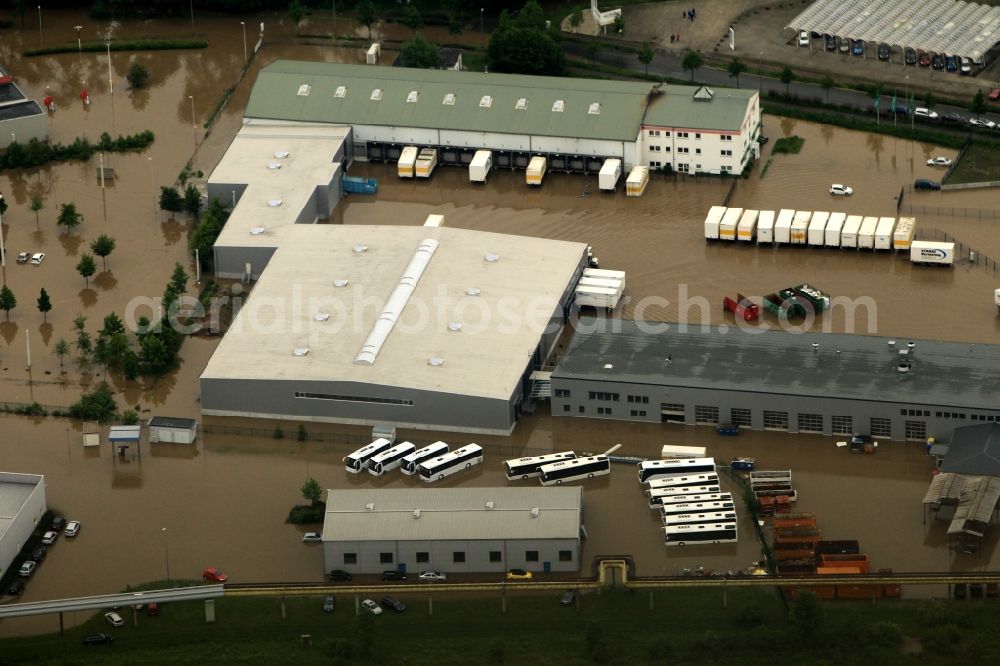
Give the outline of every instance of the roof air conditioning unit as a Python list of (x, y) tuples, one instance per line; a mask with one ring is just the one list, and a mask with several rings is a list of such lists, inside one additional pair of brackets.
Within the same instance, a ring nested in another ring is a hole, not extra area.
[(565, 104), (564, 100), (557, 100), (553, 103), (552, 110), (553, 112), (562, 113), (565, 108)]
[(493, 510), (495, 506), (495, 502), (491, 500), (486, 502), (485, 507), (488, 510)]
[(347, 90), (345, 86), (341, 85), (336, 88), (335, 93), (335, 98), (342, 98), (346, 97)]
[(443, 99), (443, 105), (454, 106), (456, 97), (454, 93), (447, 93)]
[(299, 86), (297, 94), (299, 96), (308, 96), (311, 90), (311, 86), (308, 84), (303, 84)]
[(419, 519), (421, 515), (421, 510), (416, 508), (413, 512), (413, 518), (415, 519)]
[(365, 509), (368, 511), (373, 511), (374, 509), (374, 503), (370, 503), (372, 502), (365, 504)]
[(531, 517), (536, 519), (539, 515), (539, 508), (534, 506), (531, 510)]

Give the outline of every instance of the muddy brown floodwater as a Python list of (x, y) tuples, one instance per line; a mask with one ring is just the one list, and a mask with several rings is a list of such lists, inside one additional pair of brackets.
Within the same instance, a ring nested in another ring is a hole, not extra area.
[[(97, 160), (0, 175), (0, 189), (12, 203), (4, 222), (8, 250), (46, 252), (42, 267), (9, 264), (3, 276), (19, 299), (10, 321), (0, 323), (0, 400), (68, 405), (104, 371), (81, 374), (70, 358), (63, 378), (51, 348), (60, 337), (71, 339), (71, 321), (82, 313), (93, 332), (108, 312), (121, 312), (132, 297), (160, 294), (176, 261), (194, 270), (186, 249), (187, 220), (170, 220), (154, 208), (155, 189), (173, 181), (193, 153), (194, 168), (209, 173), (240, 126), (241, 113), (257, 70), (278, 57), (358, 63), (364, 49), (267, 42), (206, 138), (201, 125), (242, 66), (242, 34), (233, 16), (198, 16), (196, 32), (212, 36), (208, 50), (114, 55), (115, 95), (107, 93), (107, 56), (70, 54), (24, 60), (19, 54), (37, 34), (5, 31), (0, 56), (32, 98), (53, 93), (60, 108), (49, 120), (53, 140), (154, 129), (159, 138), (147, 153), (107, 157), (117, 174), (113, 186), (101, 190), (96, 179)], [(494, 172), (485, 186), (470, 186), (464, 169), (440, 167), (429, 182), (400, 181), (386, 164), (356, 164), (351, 173), (379, 179), (379, 195), (345, 198), (333, 223), (419, 225), (430, 212), (443, 214), (448, 225), (592, 243), (604, 267), (628, 271), (626, 315), (669, 321), (700, 319), (702, 311), (677, 304), (683, 294), (705, 298), (708, 323), (726, 322), (718, 303), (726, 293), (760, 294), (805, 281), (837, 296), (874, 299), (873, 333), (993, 343), (1000, 328), (991, 297), (997, 277), (974, 265), (939, 270), (912, 267), (906, 258), (853, 251), (773, 248), (704, 243), (701, 225), (708, 207), (721, 202), (732, 181), (715, 178), (680, 179), (656, 176), (641, 199), (599, 192), (595, 178), (549, 173), (542, 188), (528, 190), (520, 172)], [(313, 475), (324, 487), (417, 485), (412, 479), (347, 477), (340, 460), (367, 435), (367, 429), (310, 424), (328, 441), (300, 443), (287, 439), (203, 433), (195, 446), (142, 444), (141, 458), (123, 461), (81, 447), (79, 425), (65, 420), (2, 416), (0, 420), (0, 469), (45, 474), (49, 505), (84, 524), (78, 539), (58, 542), (22, 597), (26, 601), (110, 592), (147, 580), (170, 578), (194, 578), (207, 566), (220, 566), (236, 581), (318, 580), (322, 573), (322, 548), (300, 544), (301, 529), (283, 523), (304, 479)], [(705, 446), (721, 462), (735, 455), (754, 455), (762, 468), (792, 469), (800, 499), (796, 510), (816, 511), (825, 539), (858, 539), (876, 567), (912, 570), (997, 569), (994, 532), (975, 556), (959, 556), (948, 550), (942, 523), (923, 524), (920, 502), (934, 467), (918, 445), (885, 442), (875, 455), (852, 456), (825, 437), (750, 431), (729, 439), (702, 427), (552, 418), (544, 405), (508, 438), (482, 437), (487, 454), (484, 466), (445, 485), (507, 485), (499, 466), (504, 458), (561, 450), (602, 451), (619, 442), (627, 455), (655, 456), (665, 442)], [(738, 181), (731, 205), (749, 208), (796, 208), (894, 216), (900, 190), (915, 178), (940, 176), (924, 163), (930, 156), (955, 154), (934, 146), (766, 116), (766, 132), (772, 139), (749, 179)], [(610, 477), (585, 486), (585, 564), (595, 555), (631, 553), (641, 575), (678, 573), (686, 568), (742, 569), (761, 557), (751, 524), (741, 510), (739, 544), (668, 551), (630, 466), (617, 465)], [(215, 340), (193, 338), (184, 344), (180, 369), (157, 382), (128, 382), (112, 373), (121, 406), (137, 404), (144, 415), (199, 416), (197, 378), (214, 349)], [(979, 250), (1000, 258), (994, 220), (940, 213), (939, 208), (993, 208), (995, 192), (907, 193), (903, 203), (936, 209), (917, 223), (949, 232)], [(80, 255), (100, 232), (116, 237), (118, 248), (88, 287), (74, 270)], [(85, 25), (84, 38), (96, 38), (105, 29), (78, 13), (55, 13), (44, 42), (71, 41), (73, 25)], [(115, 29), (124, 36), (187, 34), (182, 20), (128, 23)], [(131, 58), (140, 58), (154, 73), (147, 92), (126, 92), (121, 76)], [(58, 235), (54, 223), (58, 204), (74, 200), (86, 219), (73, 236)], [(53, 617), (0, 622), (0, 635), (55, 630)], [(866, 332), (865, 310), (852, 319), (838, 311), (815, 326)], [(770, 155), (773, 139), (793, 133), (807, 140), (800, 155)], [(274, 423), (207, 417), (206, 426), (274, 429)], [(45, 326), (33, 303), (44, 286), (54, 302)], [(857, 191), (851, 199), (833, 199), (826, 193), (831, 182), (846, 182)], [(27, 202), (35, 191), (46, 197), (38, 232)], [(400, 432), (413, 440), (468, 441), (448, 433)], [(267, 19), (268, 35), (288, 41), (290, 25)], [(26, 372), (25, 332), (31, 331), (33, 368)], [(76, 96), (85, 79), (93, 102), (85, 108)], [(191, 127), (190, 98), (194, 97), (197, 129)], [(361, 29), (345, 22), (339, 33)], [(644, 297), (666, 299), (647, 307)]]

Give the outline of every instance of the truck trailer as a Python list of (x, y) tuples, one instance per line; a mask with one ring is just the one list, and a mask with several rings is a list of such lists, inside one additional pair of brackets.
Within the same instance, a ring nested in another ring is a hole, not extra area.
[(416, 146), (407, 146), (402, 149), (397, 165), (397, 173), (400, 178), (413, 178), (416, 159), (418, 154), (418, 150)]
[(825, 229), (831, 214), (823, 211), (817, 211), (813, 213), (808, 226), (807, 239), (808, 245), (813, 246), (820, 246), (824, 245), (825, 239)]
[(841, 239), (841, 232), (847, 217), (845, 213), (837, 212), (833, 212), (830, 216), (825, 229), (825, 245), (829, 247), (839, 247)]
[(795, 211), (791, 209), (781, 209), (777, 216), (774, 227), (774, 235), (773, 242), (777, 244), (787, 244), (791, 242), (791, 228), (793, 219), (795, 215)]
[(734, 313), (737, 318), (741, 318), (747, 322), (756, 322), (759, 318), (759, 307), (754, 303), (741, 294), (738, 294), (735, 300), (727, 296), (723, 300), (724, 309)]
[(916, 225), (915, 218), (911, 217), (900, 217), (896, 226), (893, 236), (893, 250), (908, 250), (913, 240)]
[(709, 211), (705, 219), (704, 226), (705, 236), (706, 240), (715, 240), (720, 238), (720, 225), (727, 209), (723, 206), (712, 206)]
[(759, 213), (760, 211), (748, 209), (743, 212), (737, 227), (737, 240), (746, 242), (750, 242), (754, 239)]
[(863, 219), (861, 215), (849, 215), (845, 221), (841, 235), (841, 247), (850, 248), (858, 248), (858, 236)]
[(896, 224), (896, 219), (892, 217), (880, 217), (876, 228), (874, 249), (879, 250), (893, 250), (894, 232)]
[(810, 211), (796, 211), (791, 225), (790, 240), (791, 244), (796, 245), (804, 245), (807, 243), (808, 229), (813, 213)]
[(719, 232), (719, 239), (731, 241), (736, 239), (736, 229), (743, 212), (743, 208), (728, 208), (720, 221)]
[(649, 177), (649, 166), (634, 166), (626, 180), (626, 195), (632, 197), (637, 197), (642, 195), (648, 183)]
[(415, 164), (415, 176), (421, 178), (429, 178), (432, 174), (437, 164), (437, 150), (432, 148), (424, 148), (419, 151)]
[(857, 241), (857, 247), (865, 249), (874, 249), (874, 241), (878, 223), (878, 218), (873, 216), (864, 217), (860, 228), (858, 232)]
[(910, 259), (912, 263), (919, 264), (945, 265), (950, 266), (954, 264), (954, 243), (948, 242), (926, 241), (913, 241), (910, 245)]
[(757, 240), (758, 244), (763, 243), (774, 243), (774, 235), (775, 213), (773, 210), (764, 210), (759, 213), (757, 224)]
[(615, 191), (622, 172), (622, 164), (620, 159), (614, 158), (605, 160), (599, 173), (599, 189), (606, 191)]
[(543, 156), (534, 156), (531, 159), (526, 170), (526, 183), (529, 185), (540, 186), (547, 169), (547, 159)]
[(492, 153), (488, 150), (478, 150), (474, 155), (472, 160), (469, 165), (469, 176), (471, 182), (485, 182), (492, 166)]

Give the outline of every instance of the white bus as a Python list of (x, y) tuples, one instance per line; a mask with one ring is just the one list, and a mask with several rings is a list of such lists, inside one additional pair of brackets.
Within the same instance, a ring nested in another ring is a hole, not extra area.
[(666, 515), (662, 516), (662, 523), (666, 526), (682, 524), (710, 524), (728, 521), (735, 521), (737, 516), (735, 510), (729, 511), (707, 512)]
[(680, 474), (676, 475), (669, 475), (657, 477), (650, 480), (648, 485), (651, 490), (675, 487), (682, 487), (692, 485), (717, 485), (719, 481), (717, 474), (701, 474), (687, 475)]
[(470, 444), (443, 455), (423, 462), (418, 465), (419, 474), (422, 481), (430, 483), (445, 478), (445, 477), (479, 464), (483, 462), (483, 448), (475, 444)]
[[(666, 489), (659, 489), (646, 492), (651, 510), (658, 508), (663, 504), (665, 498), (676, 497), (678, 488), (670, 488)], [(691, 496), (709, 494), (716, 494), (720, 493), (720, 486), (695, 486), (684, 489), (691, 491)]]
[(410, 454), (405, 456), (401, 461), (400, 468), (403, 474), (410, 475), (417, 473), (417, 469), (419, 464), (424, 461), (444, 454), (449, 451), (449, 445), (442, 441), (437, 441)]
[(735, 522), (724, 522), (711, 524), (691, 524), (673, 525), (664, 527), (666, 546), (679, 546), (703, 544), (737, 543), (737, 527)]
[(702, 458), (706, 457), (707, 450), (706, 447), (680, 446), (678, 445), (664, 445), (661, 450), (661, 459), (685, 459)]
[(543, 465), (540, 469), (540, 481), (542, 485), (559, 485), (566, 482), (610, 474), (610, 459), (604, 455), (582, 457)]
[(508, 480), (523, 479), (540, 476), (540, 468), (544, 465), (556, 462), (575, 459), (577, 455), (572, 451), (568, 451), (532, 457), (526, 457), (505, 461), (503, 465), (506, 476)]
[(657, 507), (678, 503), (701, 502), (732, 501), (732, 493), (725, 493), (717, 492), (716, 493), (686, 494), (657, 495), (658, 501)]
[(384, 451), (392, 446), (391, 440), (380, 438), (375, 440), (371, 443), (357, 450), (343, 459), (347, 472), (357, 474), (366, 469), (370, 459), (379, 453)]
[(639, 462), (637, 466), (639, 483), (644, 483), (655, 477), (668, 475), (679, 474), (712, 473), (716, 472), (714, 458), (688, 458), (686, 459), (679, 459), (648, 461)]
[(688, 513), (698, 513), (722, 511), (735, 511), (735, 507), (734, 502), (725, 500), (719, 500), (717, 501), (691, 502), (663, 502), (660, 507), (663, 516), (677, 515)]
[(407, 441), (405, 441), (374, 456), (369, 460), (368, 469), (369, 474), (375, 476), (379, 476), (400, 466), (404, 457), (414, 452), (416, 446)]

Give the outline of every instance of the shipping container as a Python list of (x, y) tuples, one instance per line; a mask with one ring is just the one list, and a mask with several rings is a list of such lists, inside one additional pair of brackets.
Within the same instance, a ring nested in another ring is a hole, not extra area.
[(795, 215), (795, 211), (790, 209), (783, 209), (779, 211), (775, 222), (773, 242), (779, 244), (787, 244), (791, 242), (791, 228), (793, 219)]
[(769, 312), (776, 315), (780, 319), (787, 319), (791, 317), (804, 317), (806, 314), (806, 309), (796, 298), (786, 299), (776, 293), (764, 295), (763, 300), (764, 309)]
[(726, 207), (720, 206), (712, 206), (707, 215), (704, 222), (705, 238), (708, 240), (720, 239), (720, 224), (726, 212)]
[(636, 197), (641, 196), (644, 192), (648, 183), (649, 177), (649, 167), (645, 166), (635, 166), (629, 174), (626, 180), (626, 192), (627, 196), (632, 196)]
[(719, 225), (719, 239), (733, 241), (736, 237), (736, 229), (743, 212), (743, 208), (728, 208), (724, 214)]
[(377, 64), (380, 54), (380, 45), (377, 41), (376, 43), (372, 43), (366, 53), (366, 64), (371, 65)]
[(896, 226), (893, 236), (893, 250), (908, 250), (913, 240), (916, 225), (915, 218), (909, 217), (900, 217)]
[(425, 178), (429, 178), (432, 174), (437, 164), (437, 150), (432, 148), (424, 148), (419, 151), (417, 159), (415, 163), (415, 173), (416, 177)]
[(414, 146), (407, 146), (402, 149), (397, 165), (397, 170), (399, 178), (412, 178), (414, 175), (414, 168), (418, 153), (418, 149)]
[(809, 223), (813, 213), (810, 211), (797, 211), (794, 216), (791, 227), (790, 240), (791, 244), (804, 245), (807, 241)]
[(807, 235), (807, 243), (812, 246), (820, 246), (824, 245), (825, 237), (825, 229), (830, 216), (829, 212), (817, 211), (812, 213), (808, 226)]
[(893, 240), (896, 223), (896, 219), (892, 217), (881, 217), (879, 219), (875, 234), (875, 250), (893, 250)]
[(743, 212), (737, 227), (737, 240), (748, 242), (754, 239), (759, 212), (760, 211), (749, 209)]
[(833, 212), (830, 216), (825, 229), (825, 245), (832, 247), (840, 247), (841, 231), (847, 216), (845, 213), (837, 212)]
[(617, 305), (621, 296), (621, 291), (615, 288), (584, 286), (578, 286), (575, 291), (575, 301), (578, 306), (583, 307), (605, 308), (612, 311)]
[(774, 232), (775, 212), (771, 210), (766, 210), (759, 213), (757, 224), (757, 243), (774, 243)]
[(535, 156), (531, 158), (526, 171), (526, 184), (531, 185), (540, 186), (547, 169), (547, 159), (542, 156)]
[(948, 265), (952, 265), (954, 261), (954, 243), (947, 242), (927, 241), (912, 241), (910, 247), (910, 259), (912, 263), (923, 264)]
[(485, 182), (492, 166), (492, 152), (488, 150), (478, 150), (474, 155), (472, 160), (469, 165), (469, 176), (471, 182)]
[(626, 272), (622, 271), (605, 269), (591, 268), (588, 267), (584, 269), (582, 277), (587, 278), (587, 277), (613, 279), (617, 280), (621, 282), (621, 288), (624, 289), (626, 276)]
[(622, 164), (620, 159), (614, 158), (605, 160), (599, 173), (599, 189), (607, 191), (614, 191), (621, 176), (622, 170)]
[(821, 533), (819, 529), (814, 527), (808, 527), (804, 528), (791, 528), (774, 530), (774, 544), (786, 544), (791, 543), (802, 544), (809, 543), (814, 549), (816, 544), (821, 538)]
[(816, 527), (816, 517), (815, 513), (809, 512), (804, 513), (794, 513), (784, 514), (780, 516), (775, 516), (773, 520), (773, 527), (776, 529), (783, 528), (806, 527)]
[(878, 224), (878, 218), (873, 216), (868, 216), (863, 218), (861, 226), (858, 232), (857, 241), (857, 247), (860, 249), (874, 249), (874, 239)]
[(869, 574), (870, 566), (869, 558), (867, 554), (823, 554), (819, 556), (822, 566), (834, 568), (855, 567), (859, 569), (859, 573)]
[(831, 296), (820, 290), (806, 283), (791, 288), (796, 294), (802, 296), (812, 304), (814, 311), (818, 313), (829, 309), (831, 305)]
[(818, 542), (816, 549), (817, 554), (855, 554), (859, 553), (859, 542), (856, 540), (827, 540)]
[(851, 215), (846, 218), (841, 235), (841, 247), (850, 248), (858, 248), (858, 243), (857, 237), (863, 220), (861, 215)]
[(732, 312), (738, 317), (747, 322), (753, 322), (759, 320), (759, 307), (741, 294), (737, 294), (736, 300), (725, 296), (723, 302), (725, 310)]

